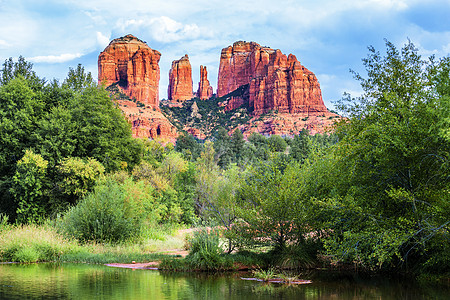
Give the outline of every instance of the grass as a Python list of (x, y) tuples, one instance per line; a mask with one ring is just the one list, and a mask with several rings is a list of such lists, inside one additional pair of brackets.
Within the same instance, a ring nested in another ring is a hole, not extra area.
[(20, 262), (24, 263), (41, 262), (51, 262), (56, 261), (60, 262), (105, 263), (131, 263), (132, 261), (145, 262), (160, 260), (165, 257), (174, 257), (170, 255), (158, 253), (168, 249), (178, 249), (182, 248), (185, 242), (184, 235), (172, 235), (162, 232), (170, 229), (163, 227), (157, 229), (153, 229), (153, 238), (146, 238), (140, 243), (103, 244), (94, 242), (81, 244), (76, 240), (67, 238), (60, 234), (54, 227), (47, 225), (20, 225), (16, 226), (4, 224), (0, 226), (0, 261), (7, 262)]
[(56, 230), (48, 226), (26, 225), (20, 226), (10, 226), (0, 232), (0, 261), (28, 262), (55, 261), (59, 261), (62, 255), (79, 253), (83, 250), (76, 241), (67, 239), (56, 232)]
[(261, 269), (257, 269), (252, 272), (253, 276), (258, 279), (260, 279), (264, 281), (268, 281), (271, 279), (272, 279), (276, 278), (277, 274), (273, 268), (270, 268), (265, 270)]

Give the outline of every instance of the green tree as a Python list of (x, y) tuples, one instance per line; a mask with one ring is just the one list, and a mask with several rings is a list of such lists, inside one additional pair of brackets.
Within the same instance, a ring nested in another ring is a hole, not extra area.
[(46, 210), (46, 202), (45, 198), (46, 192), (46, 174), (48, 162), (39, 155), (34, 153), (30, 150), (26, 150), (24, 155), (17, 163), (16, 171), (13, 179), (13, 183), (10, 191), (14, 197), (17, 210), (17, 221), (20, 223), (30, 223), (43, 221)]
[(298, 174), (299, 165), (295, 164), (287, 165), (283, 159), (279, 160), (275, 154), (272, 158), (266, 161), (260, 161), (252, 166), (242, 182), (240, 188), (237, 208), (238, 212), (238, 216), (242, 222), (236, 224), (235, 228), (240, 234), (243, 239), (244, 244), (250, 247), (267, 246), (271, 246), (277, 252), (283, 252), (288, 243), (301, 243), (304, 238), (308, 223), (305, 221), (308, 214), (306, 209), (306, 205), (303, 205), (302, 191), (300, 183), (300, 178)]
[(334, 190), (341, 199), (337, 205), (342, 213), (353, 212), (353, 218), (343, 218), (341, 214), (336, 214), (334, 234), (327, 244), (330, 253), (348, 261), (355, 261), (366, 267), (396, 267), (407, 261), (412, 264), (433, 253), (428, 251), (428, 245), (437, 240), (448, 240), (449, 224), (448, 216), (449, 206), (449, 141), (442, 138), (442, 118), (447, 118), (444, 107), (448, 105), (448, 98), (435, 95), (436, 85), (431, 78), (438, 66), (431, 61), (422, 60), (413, 44), (409, 42), (399, 51), (391, 42), (386, 42), (386, 56), (382, 56), (373, 47), (369, 48), (370, 54), (363, 61), (367, 71), (367, 79), (355, 72), (355, 78), (360, 81), (365, 94), (355, 99), (345, 97), (339, 107), (350, 119), (342, 121), (336, 129), (340, 140), (336, 150), (339, 172), (346, 175), (336, 181)]
[(66, 157), (56, 166), (58, 177), (57, 188), (59, 192), (57, 195), (58, 200), (64, 199), (68, 202), (61, 204), (64, 209), (70, 204), (75, 204), (76, 200), (84, 196), (89, 192), (92, 191), (95, 185), (104, 174), (105, 170), (103, 166), (96, 160), (92, 158), (88, 158), (84, 159), (76, 157)]
[(242, 159), (243, 155), (243, 149), (245, 142), (244, 137), (241, 130), (238, 127), (233, 133), (231, 137), (231, 149), (233, 153), (233, 162), (238, 163), (240, 163)]
[(281, 136), (277, 135), (272, 135), (267, 139), (267, 143), (269, 147), (269, 149), (273, 152), (284, 152), (288, 146), (286, 142)]
[(291, 145), (289, 154), (290, 158), (291, 158), (300, 162), (304, 162), (306, 158), (310, 155), (311, 149), (311, 140), (309, 132), (307, 129), (303, 129), (298, 135), (295, 135), (291, 142)]
[(83, 66), (80, 64), (78, 64), (76, 69), (74, 70), (73, 68), (69, 68), (69, 73), (62, 86), (73, 90), (79, 92), (88, 87), (94, 87), (95, 83), (90, 72), (86, 73)]
[(33, 146), (33, 134), (36, 129), (38, 121), (43, 112), (44, 104), (41, 98), (41, 93), (33, 91), (24, 78), (20, 76), (11, 80), (4, 85), (0, 86), (0, 147), (2, 150), (0, 153), (0, 175), (11, 175), (14, 171), (16, 162), (19, 160), (24, 150)]
[(175, 150), (184, 154), (186, 159), (193, 161), (194, 161), (199, 157), (201, 150), (201, 146), (193, 136), (188, 133), (184, 133), (180, 135), (179, 135), (176, 142)]
[(217, 185), (218, 179), (220, 175), (218, 167), (215, 160), (215, 152), (213, 143), (209, 141), (206, 141), (202, 152), (196, 163), (196, 192), (197, 196), (196, 203), (197, 214), (203, 218), (205, 213), (204, 211), (208, 204), (213, 202), (213, 201), (217, 196)]
[(220, 127), (217, 132), (214, 144), (215, 155), (217, 160), (220, 167), (225, 168), (232, 162), (233, 158), (232, 138), (228, 134), (227, 130), (222, 127)]
[(0, 71), (1, 75), (0, 80), (0, 85), (5, 85), (13, 79), (20, 77), (24, 78), (28, 83), (31, 88), (35, 91), (39, 90), (43, 87), (45, 83), (45, 79), (40, 79), (32, 69), (33, 65), (25, 60), (23, 56), (19, 56), (17, 63), (11, 58), (7, 59), (3, 64), (3, 68)]

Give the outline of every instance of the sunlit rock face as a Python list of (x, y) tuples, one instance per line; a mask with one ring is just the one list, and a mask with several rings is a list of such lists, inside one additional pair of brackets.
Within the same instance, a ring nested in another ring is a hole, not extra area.
[(213, 89), (210, 85), (210, 83), (208, 79), (208, 75), (206, 66), (200, 66), (200, 78), (199, 85), (197, 93), (197, 98), (198, 96), (201, 100), (205, 100), (210, 98), (213, 94)]
[[(244, 42), (240, 41), (222, 49), (219, 68), (217, 96), (222, 97), (243, 86), (248, 85), (248, 105), (255, 115), (265, 113), (271, 110), (276, 110), (283, 113), (318, 113), (327, 112), (322, 97), (319, 83), (315, 75), (301, 64), (293, 54), (287, 56), (279, 50), (263, 47), (254, 42)], [(227, 110), (235, 109), (245, 101), (234, 98), (229, 101)]]
[(98, 60), (98, 76), (99, 82), (102, 82), (109, 86), (116, 83), (124, 93), (131, 98), (134, 98), (145, 105), (153, 108), (159, 110), (159, 87), (160, 73), (159, 62), (161, 54), (157, 51), (150, 48), (147, 44), (131, 34), (112, 40), (102, 53), (100, 53)]
[(173, 100), (185, 101), (193, 98), (192, 70), (187, 53), (185, 56), (178, 60), (173, 61), (169, 74), (168, 99)]
[(132, 133), (135, 138), (142, 138), (161, 139), (165, 141), (174, 141), (178, 134), (177, 130), (161, 112), (159, 106), (159, 86), (160, 74), (159, 61), (161, 56), (160, 52), (152, 49), (143, 41), (132, 35), (126, 35), (126, 36), (112, 40), (102, 53), (101, 51), (98, 59), (99, 81), (107, 86), (115, 85), (132, 100), (117, 100), (116, 103), (132, 126)]

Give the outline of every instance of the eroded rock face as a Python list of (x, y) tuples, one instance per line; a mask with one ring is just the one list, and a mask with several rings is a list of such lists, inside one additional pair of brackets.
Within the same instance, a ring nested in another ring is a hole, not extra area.
[(170, 69), (169, 76), (168, 99), (171, 100), (178, 100), (183, 101), (188, 100), (193, 98), (192, 68), (190, 64), (188, 55), (187, 54), (179, 60), (172, 61), (172, 68)]
[(200, 66), (200, 78), (199, 85), (197, 93), (197, 95), (201, 100), (205, 100), (210, 98), (213, 94), (213, 89), (210, 85), (210, 83), (207, 76), (207, 70), (206, 66)]
[(99, 82), (104, 82), (108, 86), (116, 84), (122, 89), (125, 94), (150, 107), (159, 110), (159, 85), (160, 73), (159, 62), (161, 54), (157, 51), (152, 49), (144, 42), (130, 34), (123, 37), (112, 40), (110, 43), (99, 56), (98, 61), (98, 76)]
[(178, 134), (176, 129), (162, 113), (158, 110), (146, 107), (140, 107), (134, 102), (126, 100), (118, 100), (117, 103), (119, 107), (124, 113), (125, 116), (131, 124), (133, 137), (140, 138), (144, 138), (159, 139), (174, 142)]
[[(263, 47), (256, 43), (239, 41), (222, 50), (219, 71), (217, 96), (221, 97), (243, 86), (248, 84), (248, 105), (255, 115), (265, 113), (271, 110), (276, 110), (283, 113), (313, 113), (328, 112), (323, 102), (319, 83), (315, 75), (301, 64), (294, 55), (285, 56), (280, 50)], [(243, 101), (234, 100), (229, 102), (228, 110), (235, 109), (234, 105), (241, 105)]]

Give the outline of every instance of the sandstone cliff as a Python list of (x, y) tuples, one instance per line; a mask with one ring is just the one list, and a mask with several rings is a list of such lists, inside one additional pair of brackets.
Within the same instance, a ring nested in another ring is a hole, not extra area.
[(172, 61), (172, 67), (169, 72), (169, 76), (168, 97), (169, 100), (179, 100), (183, 101), (188, 100), (193, 98), (192, 68), (190, 64), (188, 55), (187, 54), (179, 60)]
[(200, 78), (199, 85), (197, 93), (197, 95), (201, 100), (205, 100), (210, 98), (213, 94), (213, 89), (210, 85), (210, 83), (207, 76), (207, 71), (206, 66), (200, 66)]
[(123, 37), (112, 40), (102, 53), (100, 53), (98, 60), (98, 74), (99, 82), (103, 82), (108, 86), (114, 84), (118, 84), (125, 94), (150, 107), (159, 110), (159, 85), (160, 73), (159, 62), (161, 54), (157, 51), (152, 49), (144, 42), (130, 34)]
[(145, 107), (139, 107), (135, 102), (126, 100), (117, 100), (120, 109), (124, 112), (125, 116), (131, 124), (133, 137), (142, 138), (160, 139), (164, 141), (169, 141), (174, 142), (178, 134), (176, 129), (164, 115), (160, 111)]
[(283, 113), (296, 113), (317, 114), (326, 113), (327, 110), (323, 102), (319, 83), (315, 75), (301, 64), (292, 53), (288, 57), (279, 50), (263, 47), (256, 43), (239, 41), (222, 50), (219, 71), (217, 96), (222, 97), (241, 87), (248, 89), (248, 99), (231, 98), (226, 109), (231, 111), (246, 102), (254, 114), (263, 114), (273, 109)]

